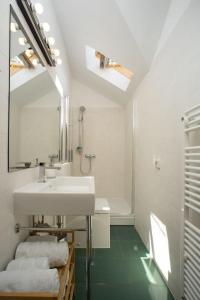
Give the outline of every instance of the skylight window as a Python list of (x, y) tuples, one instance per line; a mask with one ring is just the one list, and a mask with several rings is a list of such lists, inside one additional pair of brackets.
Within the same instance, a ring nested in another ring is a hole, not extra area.
[(24, 66), (24, 64), (22, 60), (17, 56), (16, 56), (11, 59), (11, 63), (22, 66)]
[(98, 51), (88, 46), (86, 46), (86, 64), (88, 69), (97, 75), (106, 80), (115, 86), (119, 88), (124, 91), (126, 91), (131, 80), (133, 76), (133, 72), (132, 72), (114, 60), (110, 58)]
[(23, 52), (19, 54), (19, 55), (12, 58), (11, 57), (10, 66), (11, 76), (17, 73), (22, 70), (27, 69), (32, 69), (36, 68), (36, 67), (38, 63), (38, 59), (36, 55), (34, 53), (32, 49), (28, 49)]

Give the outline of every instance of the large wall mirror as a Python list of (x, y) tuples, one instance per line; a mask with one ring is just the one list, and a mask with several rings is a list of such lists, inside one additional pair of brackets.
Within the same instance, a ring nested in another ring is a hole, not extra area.
[(10, 82), (9, 105), (9, 161), (8, 165), (9, 171), (16, 171), (24, 168), (35, 167), (40, 162), (49, 162), (50, 156), (54, 156), (56, 160), (59, 160), (60, 150), (60, 105), (61, 97), (52, 79), (44, 66), (22, 26), (11, 6), (10, 25)]

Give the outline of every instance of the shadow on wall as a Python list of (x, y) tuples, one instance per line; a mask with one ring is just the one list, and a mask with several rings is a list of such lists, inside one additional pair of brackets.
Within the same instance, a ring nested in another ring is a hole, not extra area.
[(164, 277), (168, 283), (169, 275), (171, 272), (171, 266), (169, 248), (168, 236), (166, 226), (161, 221), (155, 214), (151, 213), (150, 217), (151, 229), (150, 234), (149, 232), (150, 253), (151, 257), (153, 257), (160, 270)]

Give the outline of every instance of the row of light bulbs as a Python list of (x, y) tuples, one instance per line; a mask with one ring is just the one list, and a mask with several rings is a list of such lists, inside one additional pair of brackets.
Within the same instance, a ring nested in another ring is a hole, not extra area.
[[(57, 65), (61, 65), (62, 63), (62, 61), (60, 57), (60, 53), (59, 49), (55, 48), (51, 48), (53, 49), (50, 49), (51, 53), (53, 56), (55, 60)], [(32, 4), (31, 7), (33, 12), (38, 15), (42, 15), (44, 11), (44, 9), (41, 3), (34, 3), (36, 4)], [(40, 29), (44, 32), (48, 33), (50, 30), (50, 25), (46, 22), (40, 24)], [(18, 41), (21, 46), (24, 46), (29, 43), (28, 42), (25, 37), (20, 37), (19, 36)], [(12, 32), (16, 32), (20, 30), (19, 25), (16, 23), (11, 23), (11, 30)], [(55, 42), (55, 41), (54, 37), (50, 37), (46, 38), (47, 43), (51, 46), (54, 46)], [(36, 65), (39, 61), (38, 59), (38, 61), (34, 63)], [(27, 50), (25, 51), (29, 51), (31, 50)]]

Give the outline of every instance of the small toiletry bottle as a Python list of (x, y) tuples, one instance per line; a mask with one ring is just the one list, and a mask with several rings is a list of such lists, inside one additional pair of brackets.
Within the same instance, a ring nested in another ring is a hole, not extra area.
[(38, 182), (45, 182), (45, 163), (44, 162), (40, 162), (39, 165), (39, 178)]

